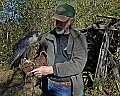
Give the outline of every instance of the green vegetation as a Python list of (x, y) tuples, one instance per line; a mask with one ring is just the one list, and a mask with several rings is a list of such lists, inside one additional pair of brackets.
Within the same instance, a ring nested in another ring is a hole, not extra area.
[[(20, 23), (16, 24), (15, 20), (6, 17), (5, 13), (0, 13), (0, 19), (4, 19), (3, 18), (7, 20), (7, 23), (0, 23), (0, 75), (0, 96), (20, 96), (25, 96), (25, 94), (21, 92), (25, 91), (21, 89), (22, 83), (24, 86), (24, 81), (23, 81), (22, 76), (18, 76), (22, 74), (20, 70), (17, 71), (19, 72), (12, 72), (15, 70), (9, 70), (9, 60), (12, 53), (12, 49), (16, 42), (22, 38), (27, 34), (34, 30), (39, 30), (43, 34), (53, 29), (55, 25), (55, 21), (50, 17), (54, 14), (57, 4), (62, 3), (68, 3), (74, 6), (76, 11), (76, 13), (74, 27), (77, 28), (81, 27), (81, 26), (102, 20), (106, 22), (107, 22), (107, 19), (102, 19), (95, 16), (98, 14), (106, 15), (111, 16), (116, 16), (120, 17), (120, 0), (20, 0), (23, 4), (19, 4), (18, 0), (10, 0), (16, 2), (20, 6), (14, 6), (14, 10), (15, 8), (16, 12), (19, 11), (22, 17), (17, 19)], [(118, 96), (118, 94), (120, 94), (116, 88), (115, 81), (114, 83), (114, 78), (111, 76), (106, 80), (106, 84), (101, 84), (103, 83), (98, 84), (94, 83), (94, 85), (90, 88), (86, 88), (86, 96), (105, 96), (105, 92), (111, 93), (111, 95), (109, 96)], [(1, 0), (0, 3), (0, 11), (4, 10), (3, 9), (3, 7), (7, 2), (7, 0)], [(8, 8), (7, 7), (6, 12), (13, 10), (12, 8)], [(12, 78), (11, 80), (13, 74), (17, 74), (16, 75), (13, 80)], [(93, 82), (92, 74), (89, 74), (89, 75)], [(12, 86), (16, 86), (17, 83), (18, 85), (14, 90), (14, 87), (9, 88)], [(8, 88), (9, 82), (13, 82)], [(111, 82), (113, 86), (111, 88)], [(18, 80), (18, 78), (20, 79), (22, 80)], [(3, 94), (1, 95), (1, 91)], [(35, 95), (38, 96), (40, 95)]]

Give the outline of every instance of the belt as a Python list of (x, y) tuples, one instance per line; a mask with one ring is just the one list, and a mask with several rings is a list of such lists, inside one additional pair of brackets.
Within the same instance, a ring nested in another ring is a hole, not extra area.
[(64, 87), (71, 86), (71, 82), (58, 82), (54, 81), (49, 78), (48, 77), (48, 81), (52, 82), (53, 84), (58, 85), (61, 87)]

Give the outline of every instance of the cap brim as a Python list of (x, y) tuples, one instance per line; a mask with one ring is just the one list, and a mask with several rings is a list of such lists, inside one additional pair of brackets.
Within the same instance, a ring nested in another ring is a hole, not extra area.
[(56, 14), (53, 16), (51, 17), (53, 18), (62, 22), (63, 22), (67, 21), (70, 17), (65, 16)]

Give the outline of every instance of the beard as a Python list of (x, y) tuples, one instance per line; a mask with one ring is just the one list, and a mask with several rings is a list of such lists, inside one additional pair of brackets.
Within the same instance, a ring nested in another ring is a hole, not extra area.
[(65, 34), (64, 33), (65, 31), (63, 27), (59, 26), (58, 25), (55, 29), (56, 33), (59, 35)]

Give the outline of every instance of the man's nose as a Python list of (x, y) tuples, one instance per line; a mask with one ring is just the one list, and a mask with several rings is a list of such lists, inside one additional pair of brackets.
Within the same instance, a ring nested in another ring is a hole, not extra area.
[(56, 24), (56, 26), (63, 26), (60, 24)]

